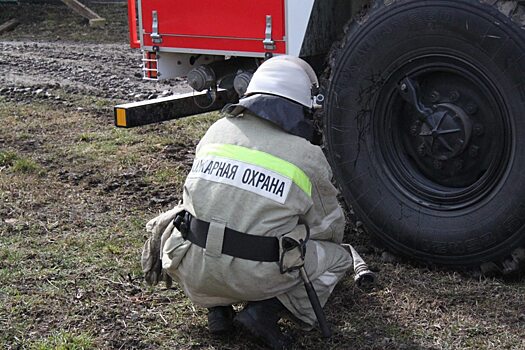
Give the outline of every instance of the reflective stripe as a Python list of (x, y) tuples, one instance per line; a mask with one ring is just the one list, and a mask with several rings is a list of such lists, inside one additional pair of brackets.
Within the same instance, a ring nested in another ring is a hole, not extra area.
[(121, 108), (116, 108), (116, 126), (121, 127), (127, 127), (126, 110)]
[(259, 151), (236, 145), (226, 144), (208, 144), (201, 147), (196, 156), (199, 158), (211, 155), (227, 158), (250, 164), (256, 165), (282, 175), (290, 179), (311, 198), (312, 186), (311, 181), (305, 173), (297, 166), (289, 162), (265, 152)]

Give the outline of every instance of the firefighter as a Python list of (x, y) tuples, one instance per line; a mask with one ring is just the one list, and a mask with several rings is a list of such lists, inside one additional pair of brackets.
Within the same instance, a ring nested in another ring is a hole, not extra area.
[[(195, 160), (184, 185), (183, 204), (148, 223), (150, 231), (157, 231), (157, 240), (146, 245), (143, 261), (146, 277), (161, 279), (159, 263), (147, 255), (162, 246), (162, 267), (168, 278), (176, 280), (193, 303), (208, 308), (208, 324), (210, 332), (217, 334), (228, 333), (236, 323), (273, 349), (285, 348), (290, 342), (276, 323), (286, 314), (306, 330), (316, 326), (317, 319), (300, 276), (300, 267), (304, 268), (312, 283), (320, 301), (324, 305), (335, 286), (352, 264), (351, 254), (341, 246), (345, 222), (343, 212), (336, 198), (337, 192), (331, 182), (331, 170), (321, 148), (310, 143), (313, 134), (312, 117), (318, 80), (312, 68), (303, 60), (289, 56), (277, 56), (266, 61), (258, 68), (249, 84), (244, 99), (226, 109), (228, 116), (213, 124), (197, 146)], [(232, 303), (247, 302), (243, 310), (235, 314)]]

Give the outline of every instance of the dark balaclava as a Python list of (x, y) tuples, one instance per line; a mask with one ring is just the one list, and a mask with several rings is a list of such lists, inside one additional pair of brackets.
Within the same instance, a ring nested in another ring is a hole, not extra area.
[(306, 107), (285, 98), (273, 95), (265, 94), (256, 94), (243, 98), (236, 104), (231, 104), (224, 107), (223, 112), (231, 116), (237, 116), (247, 110), (256, 116), (271, 122), (290, 134), (304, 138), (309, 141), (312, 141), (314, 131), (310, 114)]

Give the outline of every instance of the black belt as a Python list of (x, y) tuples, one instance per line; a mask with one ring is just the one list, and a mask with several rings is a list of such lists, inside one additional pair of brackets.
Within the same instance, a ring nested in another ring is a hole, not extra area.
[[(222, 253), (231, 256), (249, 260), (265, 262), (279, 262), (279, 240), (275, 237), (266, 237), (253, 235), (240, 232), (226, 227), (224, 231), (224, 235), (222, 249)], [(174, 221), (176, 226), (186, 239), (203, 248), (206, 248), (206, 244), (208, 233), (210, 223), (196, 218), (186, 212), (181, 212)]]

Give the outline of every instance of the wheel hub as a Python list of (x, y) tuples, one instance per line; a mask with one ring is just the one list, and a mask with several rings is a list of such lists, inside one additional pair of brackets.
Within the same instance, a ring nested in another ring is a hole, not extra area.
[[(412, 161), (412, 169), (424, 176), (413, 183), (420, 184), (425, 188), (433, 183), (438, 186), (445, 186), (451, 188), (460, 188), (470, 186), (480, 179), (486, 171), (491, 161), (487, 156), (493, 152), (491, 146), (495, 138), (485, 136), (484, 122), (490, 119), (492, 114), (490, 102), (482, 98), (479, 89), (458, 73), (444, 74), (421, 74), (403, 78), (397, 85), (397, 92), (404, 102), (400, 105), (390, 104), (392, 113), (399, 116), (399, 128), (397, 132), (402, 142), (401, 146)], [(404, 169), (410, 169), (409, 163)]]
[(426, 147), (424, 156), (429, 156), (437, 160), (444, 161), (450, 160), (463, 153), (470, 143), (472, 132), (472, 121), (465, 111), (460, 107), (456, 105), (448, 103), (444, 103), (435, 106), (433, 113), (428, 116), (425, 123), (421, 125), (421, 130), (418, 135)]

